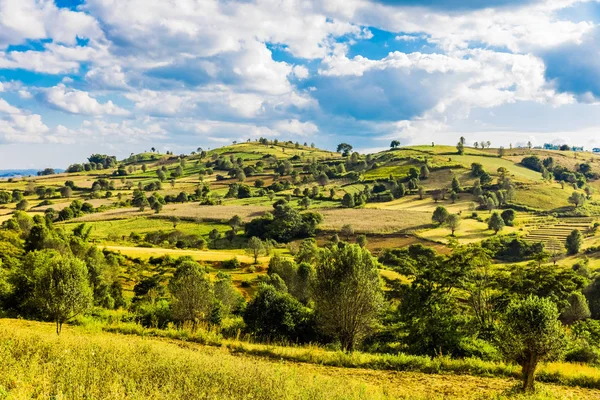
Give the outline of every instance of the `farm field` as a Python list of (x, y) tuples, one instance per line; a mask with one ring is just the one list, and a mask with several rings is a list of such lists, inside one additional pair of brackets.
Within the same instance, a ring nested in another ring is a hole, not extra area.
[[(448, 243), (451, 239), (456, 240), (461, 244), (475, 243), (494, 236), (494, 232), (488, 229), (487, 223), (468, 218), (469, 219), (463, 219), (460, 226), (456, 231), (454, 237), (450, 236), (452, 231), (445, 227), (439, 227), (432, 229), (417, 232), (419, 237), (429, 240), (442, 243)], [(501, 234), (508, 234), (517, 232), (519, 230), (514, 227), (505, 227)]]
[(399, 212), (392, 210), (366, 208), (364, 209), (324, 209), (319, 212), (325, 217), (321, 227), (326, 230), (339, 230), (345, 224), (351, 223), (356, 232), (365, 233), (380, 233), (397, 232), (429, 224), (431, 223), (431, 216), (428, 212), (412, 211)]

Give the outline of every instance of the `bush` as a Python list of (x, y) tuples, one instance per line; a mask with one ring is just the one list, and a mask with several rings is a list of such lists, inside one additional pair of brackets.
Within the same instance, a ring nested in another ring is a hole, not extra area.
[(222, 268), (231, 269), (237, 269), (241, 267), (241, 264), (237, 257), (234, 257), (234, 258), (222, 262), (221, 265)]

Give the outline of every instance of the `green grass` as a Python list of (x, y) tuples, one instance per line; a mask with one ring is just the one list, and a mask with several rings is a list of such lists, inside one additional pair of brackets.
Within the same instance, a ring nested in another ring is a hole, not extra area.
[[(86, 222), (87, 225), (92, 227), (91, 238), (96, 239), (105, 239), (110, 236), (120, 237), (127, 236), (133, 232), (143, 234), (160, 230), (169, 231), (173, 231), (173, 224), (167, 218), (145, 217), (135, 217), (130, 219), (90, 222)], [(207, 236), (211, 230), (216, 229), (223, 233), (230, 229), (227, 225), (207, 222), (200, 223), (187, 221), (179, 221), (176, 229), (186, 234), (194, 234)], [(65, 228), (71, 231), (82, 222), (64, 223)]]

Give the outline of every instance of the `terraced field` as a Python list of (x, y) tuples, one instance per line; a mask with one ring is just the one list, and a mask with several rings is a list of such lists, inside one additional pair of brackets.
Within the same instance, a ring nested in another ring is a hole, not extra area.
[(593, 222), (593, 218), (586, 217), (560, 218), (554, 223), (541, 226), (530, 231), (523, 239), (528, 242), (543, 242), (547, 250), (556, 251), (564, 250), (564, 244), (566, 239), (573, 230), (580, 230), (582, 233), (588, 230)]

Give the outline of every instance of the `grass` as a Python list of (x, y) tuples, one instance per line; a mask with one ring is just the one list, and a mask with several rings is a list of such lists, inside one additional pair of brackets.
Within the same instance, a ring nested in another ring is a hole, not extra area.
[[(167, 232), (174, 231), (173, 224), (166, 218), (133, 217), (133, 218), (122, 220), (97, 221), (86, 223), (92, 227), (91, 236), (92, 239), (105, 239), (109, 237), (114, 237), (119, 238), (123, 236), (128, 237), (130, 233), (135, 232), (143, 235), (143, 234), (160, 230)], [(224, 233), (231, 228), (224, 224), (208, 222), (199, 223), (182, 220), (177, 223), (177, 230), (187, 234), (194, 234), (206, 236), (215, 228), (222, 233)], [(63, 225), (66, 229), (72, 230), (82, 222), (64, 223)]]
[(551, 210), (569, 205), (568, 198), (572, 193), (572, 189), (563, 189), (557, 184), (536, 184), (538, 185), (527, 186), (516, 190), (515, 203), (542, 210)]
[(399, 212), (392, 210), (374, 209), (370, 208), (358, 209), (340, 209), (326, 209), (318, 211), (324, 216), (324, 222), (319, 226), (323, 229), (339, 231), (344, 224), (351, 224), (356, 232), (365, 233), (379, 233), (396, 232), (429, 224), (431, 221), (431, 216), (428, 212), (412, 211)]
[(459, 199), (454, 203), (448, 200), (436, 202), (429, 196), (425, 196), (422, 200), (417, 195), (405, 196), (399, 199), (384, 203), (368, 203), (365, 208), (377, 208), (389, 210), (393, 210), (414, 211), (432, 213), (437, 206), (444, 206), (450, 213), (471, 212), (478, 204), (475, 203), (476, 199), (471, 194), (461, 193)]
[(0, 397), (15, 399), (35, 398), (96, 399), (300, 399), (380, 399), (389, 398), (380, 387), (363, 383), (359, 380), (328, 376), (295, 366), (251, 358), (239, 358), (219, 348), (198, 348), (156, 340), (105, 334), (81, 333), (67, 328), (59, 338), (52, 331), (52, 325), (2, 320), (0, 324), (0, 363), (3, 371), (0, 375)]
[[(457, 399), (512, 398), (519, 373), (517, 366), (473, 359), (455, 360), (445, 357), (432, 358), (418, 356), (369, 354), (356, 352), (351, 354), (310, 346), (301, 347), (257, 344), (223, 339), (210, 332), (192, 334), (183, 330), (170, 329), (166, 330), (145, 329), (131, 323), (104, 325), (97, 322), (78, 327), (67, 326), (60, 337), (55, 336), (53, 324), (0, 319), (0, 365), (6, 367), (0, 375), (0, 396), (7, 398), (147, 398), (308, 399), (384, 399), (388, 398), (425, 399)], [(515, 396), (524, 399), (544, 399), (595, 398), (599, 392), (590, 389), (599, 387), (599, 370), (575, 364), (554, 363), (540, 366), (539, 379), (554, 384), (538, 384), (541, 393), (533, 396)], [(127, 335), (117, 335), (103, 330)]]
[[(450, 236), (452, 231), (445, 227), (439, 227), (419, 232), (417, 235), (425, 239), (443, 243), (447, 243), (450, 239), (454, 239), (463, 244), (474, 243), (494, 236), (494, 232), (488, 229), (486, 222), (482, 222), (472, 219), (463, 219), (459, 228), (455, 233), (455, 237)], [(510, 227), (505, 227), (500, 234), (507, 234), (516, 232), (518, 228)]]
[[(125, 255), (135, 258), (149, 259), (151, 257), (158, 257), (164, 255), (169, 255), (173, 257), (189, 256), (198, 261), (225, 261), (237, 257), (240, 262), (250, 264), (255, 260), (247, 254), (244, 249), (224, 250), (188, 250), (140, 247), (122, 246), (105, 245), (101, 247), (108, 250), (120, 252)], [(259, 257), (259, 263), (268, 262), (269, 257)]]

